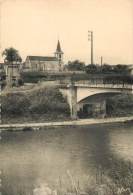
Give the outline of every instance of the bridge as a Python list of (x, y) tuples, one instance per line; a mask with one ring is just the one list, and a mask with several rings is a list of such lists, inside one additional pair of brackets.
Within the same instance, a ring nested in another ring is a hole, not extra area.
[(88, 80), (82, 81), (73, 82), (69, 83), (65, 82), (60, 82), (60, 90), (64, 97), (66, 97), (68, 101), (70, 108), (72, 120), (77, 118), (77, 113), (82, 114), (85, 112), (88, 114), (92, 112), (92, 110), (94, 110), (95, 114), (98, 109), (100, 113), (103, 118), (106, 114), (106, 99), (111, 96), (121, 94), (133, 94), (133, 84), (127, 84), (123, 83), (121, 84), (97, 83), (93, 83)]

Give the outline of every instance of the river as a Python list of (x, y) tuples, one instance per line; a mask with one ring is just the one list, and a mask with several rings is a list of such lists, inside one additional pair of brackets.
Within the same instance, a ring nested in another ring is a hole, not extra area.
[(112, 165), (112, 160), (118, 162), (120, 161), (133, 163), (133, 127), (131, 124), (115, 123), (113, 124), (102, 124), (85, 126), (79, 127), (81, 126), (68, 127), (48, 128), (38, 131), (17, 131), (13, 132), (7, 131), (1, 133), (2, 138), (0, 142), (0, 163), (2, 186), (2, 193), (7, 195), (32, 194), (33, 189), (41, 183), (47, 183), (54, 188), (58, 185), (63, 186), (70, 186), (71, 180), (78, 181), (81, 186), (83, 185), (90, 176), (95, 175), (99, 167), (103, 170), (110, 170)]

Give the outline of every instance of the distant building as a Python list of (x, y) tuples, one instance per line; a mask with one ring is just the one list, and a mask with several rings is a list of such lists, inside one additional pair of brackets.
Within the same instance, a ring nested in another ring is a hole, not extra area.
[(128, 69), (131, 75), (133, 75), (133, 65), (128, 65)]
[(20, 64), (15, 64), (11, 65), (9, 64), (5, 66), (6, 79), (7, 85), (7, 86), (18, 85), (18, 82), (20, 78)]
[(29, 70), (38, 71), (55, 72), (63, 70), (63, 55), (64, 53), (62, 52), (59, 40), (58, 39), (57, 48), (55, 54), (55, 56), (27, 56), (25, 63), (25, 68), (28, 68)]

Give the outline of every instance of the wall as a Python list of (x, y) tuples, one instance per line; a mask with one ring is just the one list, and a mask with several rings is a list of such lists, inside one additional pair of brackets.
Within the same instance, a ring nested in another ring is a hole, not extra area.
[(57, 61), (40, 61), (36, 60), (32, 61), (26, 60), (26, 64), (25, 62), (27, 68), (31, 69), (31, 70), (46, 71), (59, 71), (59, 62)]

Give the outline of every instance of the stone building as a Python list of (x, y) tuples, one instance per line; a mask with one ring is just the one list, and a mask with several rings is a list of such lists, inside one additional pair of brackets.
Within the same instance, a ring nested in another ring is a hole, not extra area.
[(18, 85), (18, 82), (20, 78), (20, 64), (15, 64), (11, 65), (9, 64), (5, 66), (6, 79), (7, 85), (7, 86)]
[(54, 52), (55, 56), (27, 56), (25, 63), (25, 68), (33, 71), (55, 72), (62, 71), (63, 69), (63, 55), (64, 53), (62, 52), (59, 40), (58, 40), (56, 52), (55, 53)]

